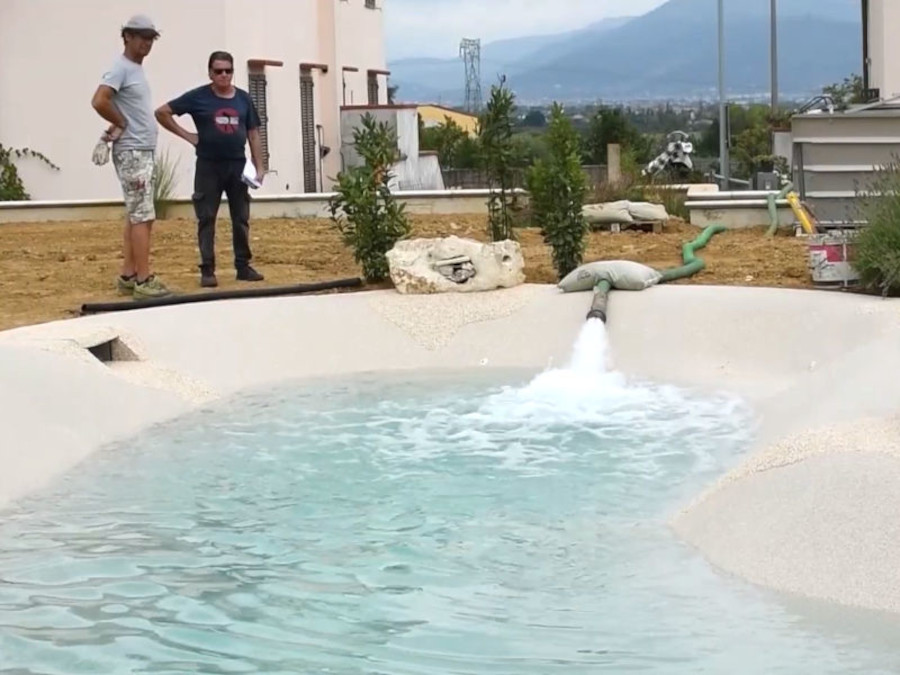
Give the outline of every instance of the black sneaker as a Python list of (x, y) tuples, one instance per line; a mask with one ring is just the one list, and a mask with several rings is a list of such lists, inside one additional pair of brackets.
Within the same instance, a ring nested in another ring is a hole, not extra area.
[(210, 268), (201, 266), (201, 279), (200, 281), (201, 287), (210, 288), (218, 286), (218, 282), (214, 271)]
[(237, 269), (236, 278), (239, 281), (245, 281), (252, 282), (264, 280), (264, 276), (249, 265), (248, 266)]

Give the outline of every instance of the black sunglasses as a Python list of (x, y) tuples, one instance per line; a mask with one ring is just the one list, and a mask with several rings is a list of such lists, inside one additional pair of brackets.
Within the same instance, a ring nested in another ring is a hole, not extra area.
[(234, 71), (233, 68), (215, 68), (217, 69), (213, 69), (213, 71), (216, 75), (227, 74), (233, 74)]

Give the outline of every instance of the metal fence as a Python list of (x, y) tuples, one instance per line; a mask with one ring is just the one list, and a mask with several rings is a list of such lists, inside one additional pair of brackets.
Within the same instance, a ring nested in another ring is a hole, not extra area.
[[(449, 189), (486, 189), (491, 187), (486, 171), (479, 169), (443, 169), (442, 173), (445, 187)], [(607, 178), (607, 167), (603, 165), (584, 165), (582, 168), (586, 173), (589, 186), (603, 184)], [(512, 170), (513, 182), (512, 187), (525, 189), (525, 183), (526, 169), (519, 168)]]

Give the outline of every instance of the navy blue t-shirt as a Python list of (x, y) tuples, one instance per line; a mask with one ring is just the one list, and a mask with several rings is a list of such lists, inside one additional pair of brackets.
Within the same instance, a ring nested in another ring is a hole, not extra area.
[(211, 85), (203, 85), (185, 93), (167, 104), (175, 115), (189, 114), (193, 118), (199, 138), (196, 153), (198, 158), (214, 160), (244, 159), (248, 130), (260, 127), (260, 118), (248, 93), (236, 87), (232, 98), (224, 98), (215, 94)]

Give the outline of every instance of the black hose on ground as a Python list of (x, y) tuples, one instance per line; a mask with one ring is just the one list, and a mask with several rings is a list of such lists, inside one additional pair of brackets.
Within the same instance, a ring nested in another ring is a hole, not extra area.
[(363, 281), (359, 278), (348, 278), (331, 281), (302, 284), (287, 286), (229, 290), (170, 296), (158, 298), (102, 303), (86, 303), (81, 306), (81, 315), (97, 313), (133, 310), (137, 309), (229, 299), (271, 297), (302, 294), (344, 288), (362, 287)]
[(612, 286), (608, 280), (601, 280), (594, 288), (593, 293), (593, 297), (591, 306), (586, 318), (587, 320), (594, 319), (600, 319), (605, 325), (607, 318), (607, 306), (608, 296)]

